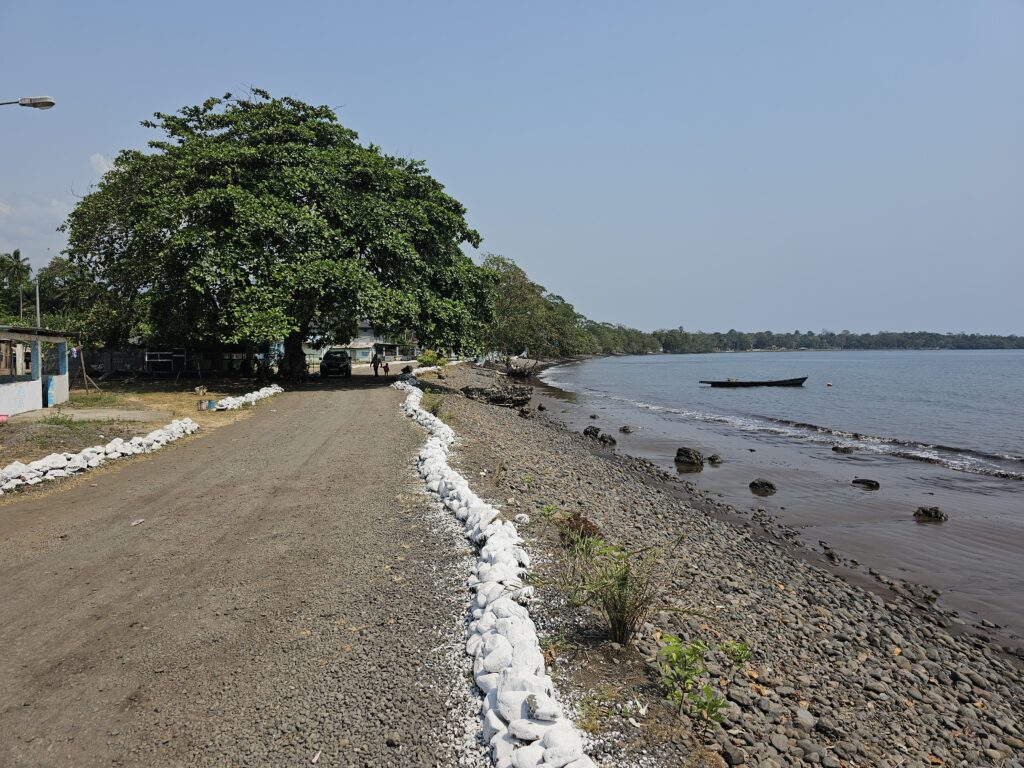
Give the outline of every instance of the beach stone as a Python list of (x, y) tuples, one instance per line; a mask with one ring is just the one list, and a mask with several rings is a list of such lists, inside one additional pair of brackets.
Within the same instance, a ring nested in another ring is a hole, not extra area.
[(600, 433), (598, 439), (603, 445), (608, 446), (612, 446), (616, 445), (617, 441), (610, 434), (604, 433)]
[(807, 709), (800, 707), (793, 708), (794, 718), (794, 725), (801, 729), (809, 731), (813, 729), (816, 723), (816, 719)]
[(851, 484), (858, 487), (868, 490), (880, 490), (880, 483), (871, 479), (863, 478), (855, 478)]
[(948, 520), (948, 514), (936, 506), (930, 507), (922, 507), (917, 508), (914, 514), (914, 518), (917, 522), (926, 523), (940, 523)]
[(588, 426), (583, 430), (583, 434), (588, 437), (595, 439), (598, 439), (601, 433), (599, 428), (595, 426)]
[(727, 765), (734, 766), (742, 765), (746, 762), (747, 758), (746, 752), (741, 748), (731, 743), (725, 743), (722, 748), (722, 755)]
[(619, 428), (620, 433), (629, 434), (633, 432), (633, 428), (628, 425), (624, 425)]
[(763, 495), (770, 495), (775, 493), (777, 489), (774, 483), (764, 478), (757, 478), (749, 483), (749, 487), (754, 494)]
[(681, 447), (677, 449), (674, 460), (676, 464), (680, 464), (688, 466), (702, 466), (704, 462), (704, 458), (702, 452), (692, 448), (686, 447)]
[(707, 458), (707, 462), (714, 466), (722, 465), (723, 461), (722, 457), (717, 454), (712, 454)]
[(831, 450), (836, 453), (841, 454), (850, 454), (854, 453), (855, 449), (850, 446), (840, 446), (832, 446)]

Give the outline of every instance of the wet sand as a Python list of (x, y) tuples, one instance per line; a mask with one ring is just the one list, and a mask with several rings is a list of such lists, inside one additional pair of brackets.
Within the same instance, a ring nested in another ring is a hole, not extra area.
[[(921, 462), (870, 453), (836, 454), (826, 446), (803, 444), (770, 434), (729, 433), (720, 427), (655, 414), (577, 395), (543, 384), (540, 390), (553, 418), (576, 431), (595, 424), (618, 439), (617, 451), (648, 459), (665, 470), (676, 471), (673, 459), (677, 448), (684, 445), (698, 449), (706, 456), (718, 453), (725, 461), (718, 468), (705, 464), (703, 471), (685, 474), (685, 478), (706, 495), (743, 513), (756, 513), (759, 508), (776, 521), (796, 529), (802, 544), (812, 550), (835, 549), (858, 570), (874, 569), (886, 576), (940, 590), (939, 606), (959, 614), (964, 621), (980, 626), (982, 621), (997, 625), (1009, 645), (1024, 646), (1024, 484), (1014, 481), (968, 474)], [(912, 517), (918, 506), (940, 506), (951, 518), (943, 524), (919, 524)], [(777, 493), (768, 497), (755, 497), (747, 486), (755, 477), (765, 477), (777, 485)], [(874, 479), (882, 485), (879, 491), (865, 491), (850, 484), (857, 477)], [(628, 423), (635, 431), (625, 435), (617, 430)]]

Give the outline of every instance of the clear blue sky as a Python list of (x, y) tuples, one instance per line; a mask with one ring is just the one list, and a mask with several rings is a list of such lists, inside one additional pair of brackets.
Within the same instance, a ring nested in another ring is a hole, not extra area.
[(0, 106), (0, 251), (19, 247), (39, 266), (64, 246), (54, 229), (117, 152), (154, 137), (139, 120), (251, 85), (336, 108), (342, 122), (391, 153), (420, 158), (467, 208), (487, 250), (513, 258), (536, 280), (591, 317), (649, 329), (682, 325), (692, 330), (903, 329), (1024, 333), (1024, 5), (1018, 0), (864, 2), (361, 2), (64, 2), (5, 0), (1, 12), (0, 99), (51, 94), (59, 104), (48, 112)]

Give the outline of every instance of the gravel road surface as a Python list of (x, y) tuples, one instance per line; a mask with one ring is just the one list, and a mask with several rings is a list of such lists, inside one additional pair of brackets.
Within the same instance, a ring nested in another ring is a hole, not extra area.
[(471, 692), (462, 647), (469, 551), (449, 521), (422, 496), (410, 462), (425, 435), (399, 414), (400, 393), (357, 375), (348, 386), (282, 394), (260, 405), (251, 417), (46, 496), (28, 496), (0, 510), (0, 766), (217, 765), (415, 766), (484, 764), (473, 742), (478, 702)]

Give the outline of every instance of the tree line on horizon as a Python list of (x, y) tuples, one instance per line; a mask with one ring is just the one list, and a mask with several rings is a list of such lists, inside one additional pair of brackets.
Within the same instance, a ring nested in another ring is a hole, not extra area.
[(148, 345), (183, 346), (285, 342), (284, 371), (306, 369), (302, 343), (314, 338), (321, 345), (348, 343), (365, 319), (381, 334), (415, 338), (420, 345), (455, 353), (488, 351), (550, 359), (595, 354), (683, 353), (761, 349), (1023, 348), (1024, 338), (970, 334), (888, 333), (704, 333), (678, 329), (649, 332), (586, 318), (563, 298), (531, 280), (511, 259), (490, 253), (477, 265), (461, 248), (480, 246), (481, 236), (466, 223), (466, 207), (448, 195), (422, 162), (388, 155), (340, 124), (333, 111), (255, 89), (240, 99), (229, 94), (142, 122), (163, 135), (149, 144), (149, 151), (123, 150), (95, 189), (79, 201), (62, 228), (68, 235), (67, 249), (35, 274), (19, 250), (0, 255), (0, 324), (35, 325), (35, 283), (39, 285), (44, 326), (65, 331), (88, 346)]
[(732, 329), (725, 333), (697, 331), (689, 332), (681, 328), (655, 331), (654, 335), (665, 353), (700, 353), (726, 351), (783, 350), (900, 350), (955, 349), (1024, 349), (1024, 336), (1010, 335), (924, 332), (926, 331), (859, 333), (843, 330), (837, 333), (830, 330), (783, 333), (769, 331), (743, 332)]

